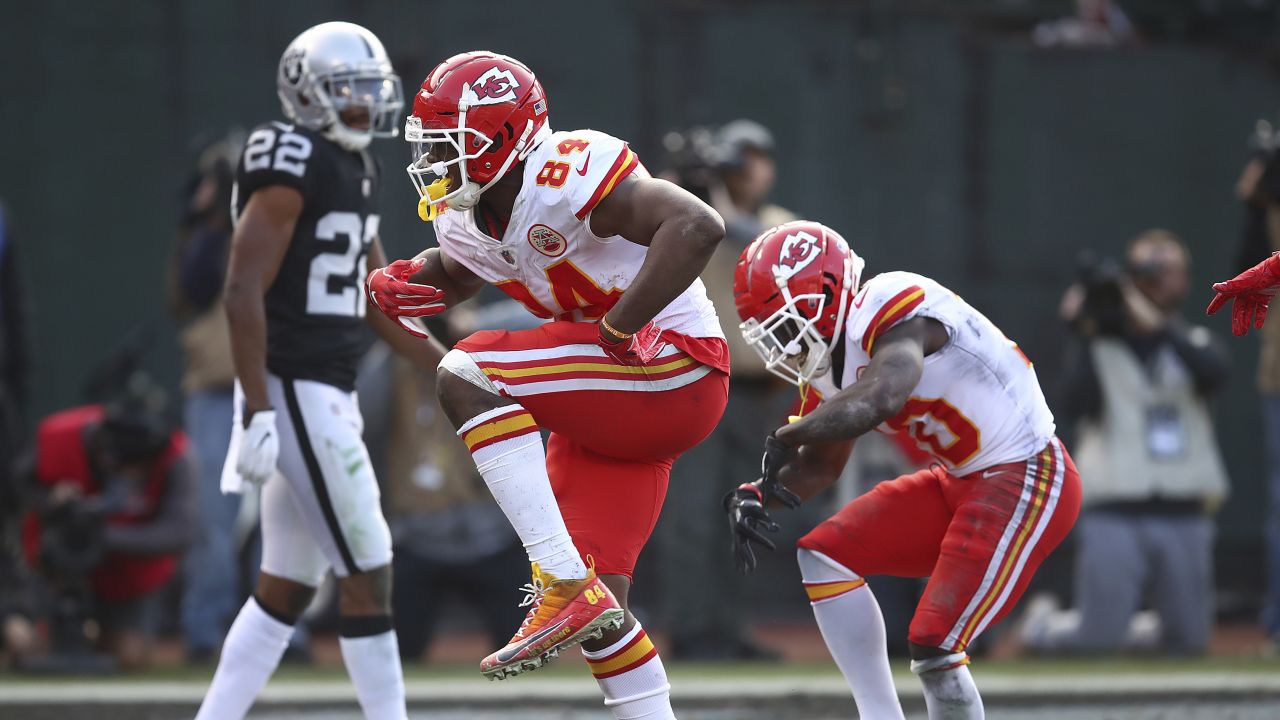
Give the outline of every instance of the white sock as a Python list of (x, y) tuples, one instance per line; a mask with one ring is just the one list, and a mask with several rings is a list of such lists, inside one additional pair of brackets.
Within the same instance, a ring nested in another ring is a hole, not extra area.
[(359, 637), (340, 636), (339, 640), (342, 657), (348, 673), (355, 687), (358, 699), (366, 720), (406, 720), (405, 689), (396, 634), (392, 629), (378, 634)]
[(854, 697), (861, 718), (904, 718), (903, 713), (891, 675), (887, 652), (886, 633), (882, 614), (874, 595), (861, 577), (822, 553), (802, 548), (797, 553), (804, 584), (816, 619), (830, 653), (846, 679)]
[(912, 671), (918, 674), (923, 685), (929, 720), (983, 720), (985, 716), (984, 707), (971, 674), (967, 666), (968, 656), (962, 652), (947, 656), (912, 662)]
[(665, 670), (657, 651), (640, 624), (636, 624), (618, 641), (599, 651), (583, 650), (583, 654), (605, 697), (605, 704), (617, 720), (675, 720), (670, 701), (670, 687)]
[(550, 484), (546, 469), (546, 457), (538, 427), (531, 414), (519, 405), (510, 405), (482, 413), (463, 424), (458, 433), (467, 445), (488, 488), (522, 541), (531, 562), (537, 562), (542, 570), (560, 578), (580, 579), (587, 577), (587, 569), (568, 533)]
[(239, 720), (244, 717), (278, 665), (295, 628), (270, 616), (258, 603), (255, 597), (250, 597), (239, 612), (224, 641), (215, 675), (196, 716), (196, 720)]

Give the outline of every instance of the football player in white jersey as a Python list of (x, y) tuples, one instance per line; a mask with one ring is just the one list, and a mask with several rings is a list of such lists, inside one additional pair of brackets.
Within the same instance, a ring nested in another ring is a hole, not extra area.
[(930, 578), (909, 629), (913, 671), (922, 678), (930, 718), (982, 718), (982, 704), (967, 666), (966, 645), (1013, 607), (1040, 563), (1067, 534), (1079, 512), (1080, 486), (1075, 467), (1059, 439), (1030, 361), (991, 321), (938, 283), (910, 272), (884, 272), (858, 287), (864, 263), (837, 233), (817, 223), (798, 221), (767, 230), (742, 253), (735, 278), (735, 298), (744, 336), (775, 373), (800, 387), (808, 409), (767, 438), (761, 480), (742, 485), (725, 499), (739, 567), (747, 572), (756, 565), (751, 543), (774, 547), (764, 532), (778, 529), (765, 508), (772, 505), (794, 506), (832, 483), (843, 468), (855, 438), (874, 429), (905, 433), (938, 460), (929, 469), (881, 483), (799, 540), (798, 558), (804, 584), (825, 641), (851, 687), (861, 718), (903, 717), (890, 675), (882, 615), (864, 576), (881, 574)]
[[(433, 220), (439, 247), (371, 273), (367, 284), (373, 302), (413, 332), (411, 317), (434, 314), (473, 295), (485, 283), (494, 284), (548, 323), (527, 331), (478, 333), (459, 343), (440, 365), (438, 389), (443, 408), (466, 442), (484, 479), (526, 546), (534, 570), (526, 601), (532, 609), (510, 643), (481, 662), (482, 672), (497, 679), (537, 667), (560, 649), (579, 642), (616, 717), (672, 718), (666, 674), (652, 643), (625, 608), (634, 565), (655, 524), (674, 460), (709, 434), (722, 414), (727, 395), (728, 351), (714, 310), (698, 277), (724, 233), (722, 220), (712, 209), (675, 185), (651, 178), (625, 142), (598, 131), (552, 132), (546, 96), (533, 73), (517, 60), (484, 51), (452, 57), (433, 70), (416, 95), (405, 138), (418, 144), (409, 172), (420, 190), (422, 218)], [(545, 451), (538, 430), (551, 431)]]

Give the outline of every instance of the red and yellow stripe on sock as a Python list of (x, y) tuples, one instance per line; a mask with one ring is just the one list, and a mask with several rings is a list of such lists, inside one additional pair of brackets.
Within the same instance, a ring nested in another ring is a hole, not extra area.
[(832, 599), (843, 595), (865, 585), (865, 579), (859, 578), (854, 580), (813, 583), (804, 583), (804, 587), (811, 603)]
[(538, 427), (532, 415), (525, 409), (519, 408), (493, 418), (462, 433), (462, 438), (469, 450), (473, 453), (485, 447), (522, 435), (538, 432)]
[(596, 659), (586, 659), (594, 677), (600, 679), (616, 676), (628, 672), (645, 664), (657, 655), (657, 650), (643, 629), (622, 648), (607, 657)]

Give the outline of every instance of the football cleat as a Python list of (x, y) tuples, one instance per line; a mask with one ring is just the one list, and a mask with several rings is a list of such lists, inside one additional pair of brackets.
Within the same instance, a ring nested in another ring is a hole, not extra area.
[(506, 646), (482, 660), (480, 667), (482, 674), (494, 680), (499, 680), (541, 667), (562, 650), (590, 639), (600, 638), (605, 631), (622, 626), (625, 613), (609, 590), (598, 578), (593, 567), (589, 567), (587, 577), (583, 579), (561, 579), (543, 571), (534, 562), (531, 582), (520, 588), (527, 593), (520, 606), (531, 606), (522, 624)]

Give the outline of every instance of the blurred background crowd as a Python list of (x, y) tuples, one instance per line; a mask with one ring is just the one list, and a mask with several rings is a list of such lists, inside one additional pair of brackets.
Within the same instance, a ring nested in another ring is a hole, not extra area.
[[(1271, 0), (880, 0), (435, 3), (386, 0), (168, 3), (0, 3), (3, 115), (0, 232), (0, 667), (26, 672), (103, 671), (169, 662), (209, 663), (256, 576), (256, 497), (221, 495), (217, 485), (231, 430), (233, 369), (220, 297), (231, 229), (231, 183), (245, 128), (280, 115), (273, 87), (277, 57), (290, 38), (316, 21), (350, 19), (378, 33), (410, 90), (436, 62), (463, 50), (489, 48), (526, 61), (547, 89), (555, 129), (596, 128), (629, 140), (650, 170), (693, 191), (724, 216), (728, 235), (703, 276), (734, 350), (730, 405), (718, 430), (675, 466), (664, 516), (639, 568), (632, 602), (675, 660), (766, 660), (822, 654), (789, 551), (770, 556), (749, 580), (734, 575), (719, 505), (725, 491), (756, 476), (761, 442), (796, 399), (739, 341), (731, 276), (739, 252), (763, 229), (800, 216), (836, 227), (875, 271), (909, 268), (952, 287), (1018, 341), (1034, 364), (1083, 478), (1086, 506), (1072, 537), (1042, 569), (1022, 606), (978, 651), (1011, 654), (1266, 654), (1280, 644), (1280, 321), (1249, 338), (1228, 338), (1226, 320), (1201, 316), (1209, 286), (1280, 248), (1280, 4)], [(443, 657), (449, 641), (496, 647), (521, 616), (516, 589), (528, 576), (521, 547), (435, 402), (433, 380), (372, 344), (357, 389), (395, 546), (395, 612), (401, 652), (411, 661)], [(779, 520), (792, 541), (853, 496), (930, 460), (887, 436), (863, 440), (836, 489)], [(395, 181), (409, 154), (399, 141), (372, 145), (384, 166), (382, 237), (390, 257), (408, 257), (434, 242), (409, 183)], [(484, 328), (529, 326), (537, 320), (496, 292), (451, 312), (433, 330), (447, 342)], [(918, 581), (873, 577), (896, 651), (903, 652)], [(304, 662), (332, 646), (332, 597), (321, 593), (289, 655)]]

